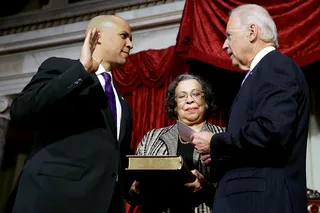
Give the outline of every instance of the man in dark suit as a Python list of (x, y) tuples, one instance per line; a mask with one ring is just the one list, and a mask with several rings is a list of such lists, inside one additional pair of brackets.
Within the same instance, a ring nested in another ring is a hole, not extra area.
[(128, 189), (124, 189), (125, 178), (122, 173), (125, 166), (125, 155), (129, 154), (130, 148), (132, 126), (131, 109), (122, 96), (115, 88), (112, 81), (105, 79), (112, 77), (111, 69), (125, 64), (132, 46), (130, 25), (124, 20), (116, 16), (97, 16), (89, 22), (84, 43), (81, 49), (79, 60), (52, 57), (43, 62), (30, 82), (12, 104), (11, 109), (12, 120), (22, 124), (32, 126), (35, 130), (35, 139), (32, 152), (21, 174), (13, 209), (13, 213), (86, 213), (90, 212), (99, 213), (115, 213), (124, 212), (124, 203), (122, 191), (126, 193)]
[(217, 167), (218, 185), (213, 206), (213, 212), (222, 213), (298, 213), (307, 212), (306, 187), (306, 152), (308, 125), (308, 106), (309, 102), (308, 87), (301, 69), (295, 62), (275, 49), (278, 45), (276, 25), (266, 10), (259, 6), (250, 4), (238, 7), (231, 12), (226, 31), (227, 35), (223, 48), (227, 51), (234, 66), (244, 70), (249, 70), (233, 103), (226, 132), (213, 135), (207, 132), (201, 132), (193, 135), (193, 143), (195, 147), (202, 155), (203, 160)]

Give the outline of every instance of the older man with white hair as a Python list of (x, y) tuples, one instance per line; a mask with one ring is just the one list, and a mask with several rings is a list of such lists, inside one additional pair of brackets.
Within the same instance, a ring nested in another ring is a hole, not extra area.
[(214, 134), (207, 132), (195, 133), (192, 139), (196, 149), (201, 153), (204, 161), (217, 167), (217, 178), (219, 182), (213, 206), (213, 212), (220, 213), (298, 213), (307, 212), (306, 187), (306, 150), (309, 114), (308, 109), (309, 100), (308, 87), (301, 69), (293, 60), (276, 50), (278, 46), (276, 25), (267, 11), (262, 7), (252, 4), (238, 6), (231, 12), (226, 31), (227, 37), (222, 47), (228, 52), (233, 65), (247, 72), (231, 108), (228, 126), (225, 133)]

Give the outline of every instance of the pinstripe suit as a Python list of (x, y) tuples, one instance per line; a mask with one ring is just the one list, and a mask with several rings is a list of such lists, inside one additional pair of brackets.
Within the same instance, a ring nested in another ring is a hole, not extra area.
[[(309, 112), (308, 113), (309, 101), (308, 86), (300, 68), (293, 60), (282, 54), (277, 49), (265, 55), (254, 68), (240, 89), (232, 105), (228, 127), (225, 133), (214, 135), (211, 139), (211, 148), (212, 162), (218, 165), (218, 169), (223, 168), (227, 170), (219, 182), (213, 206), (214, 212), (223, 213), (302, 213), (307, 212), (306, 185), (306, 152)], [(229, 165), (218, 159), (225, 155), (230, 156)]]

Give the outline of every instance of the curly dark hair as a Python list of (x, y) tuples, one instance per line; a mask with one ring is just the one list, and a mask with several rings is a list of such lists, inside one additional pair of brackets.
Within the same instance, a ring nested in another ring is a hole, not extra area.
[(205, 95), (205, 102), (208, 107), (206, 107), (206, 116), (215, 111), (216, 109), (215, 100), (215, 96), (211, 89), (211, 86), (203, 79), (199, 76), (194, 75), (190, 74), (181, 74), (174, 79), (169, 86), (166, 93), (165, 106), (165, 112), (168, 117), (172, 119), (176, 119), (177, 115), (175, 111), (176, 105), (177, 104), (175, 98), (175, 90), (178, 85), (181, 81), (193, 79), (199, 82), (203, 91)]

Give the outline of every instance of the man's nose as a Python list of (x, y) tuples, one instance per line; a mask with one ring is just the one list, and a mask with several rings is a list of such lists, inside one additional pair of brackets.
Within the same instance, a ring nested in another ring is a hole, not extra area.
[(131, 42), (130, 38), (127, 38), (127, 42), (126, 47), (130, 49), (134, 48), (133, 47), (132, 40)]
[(227, 38), (224, 42), (223, 46), (222, 47), (225, 51), (228, 47), (228, 43)]

